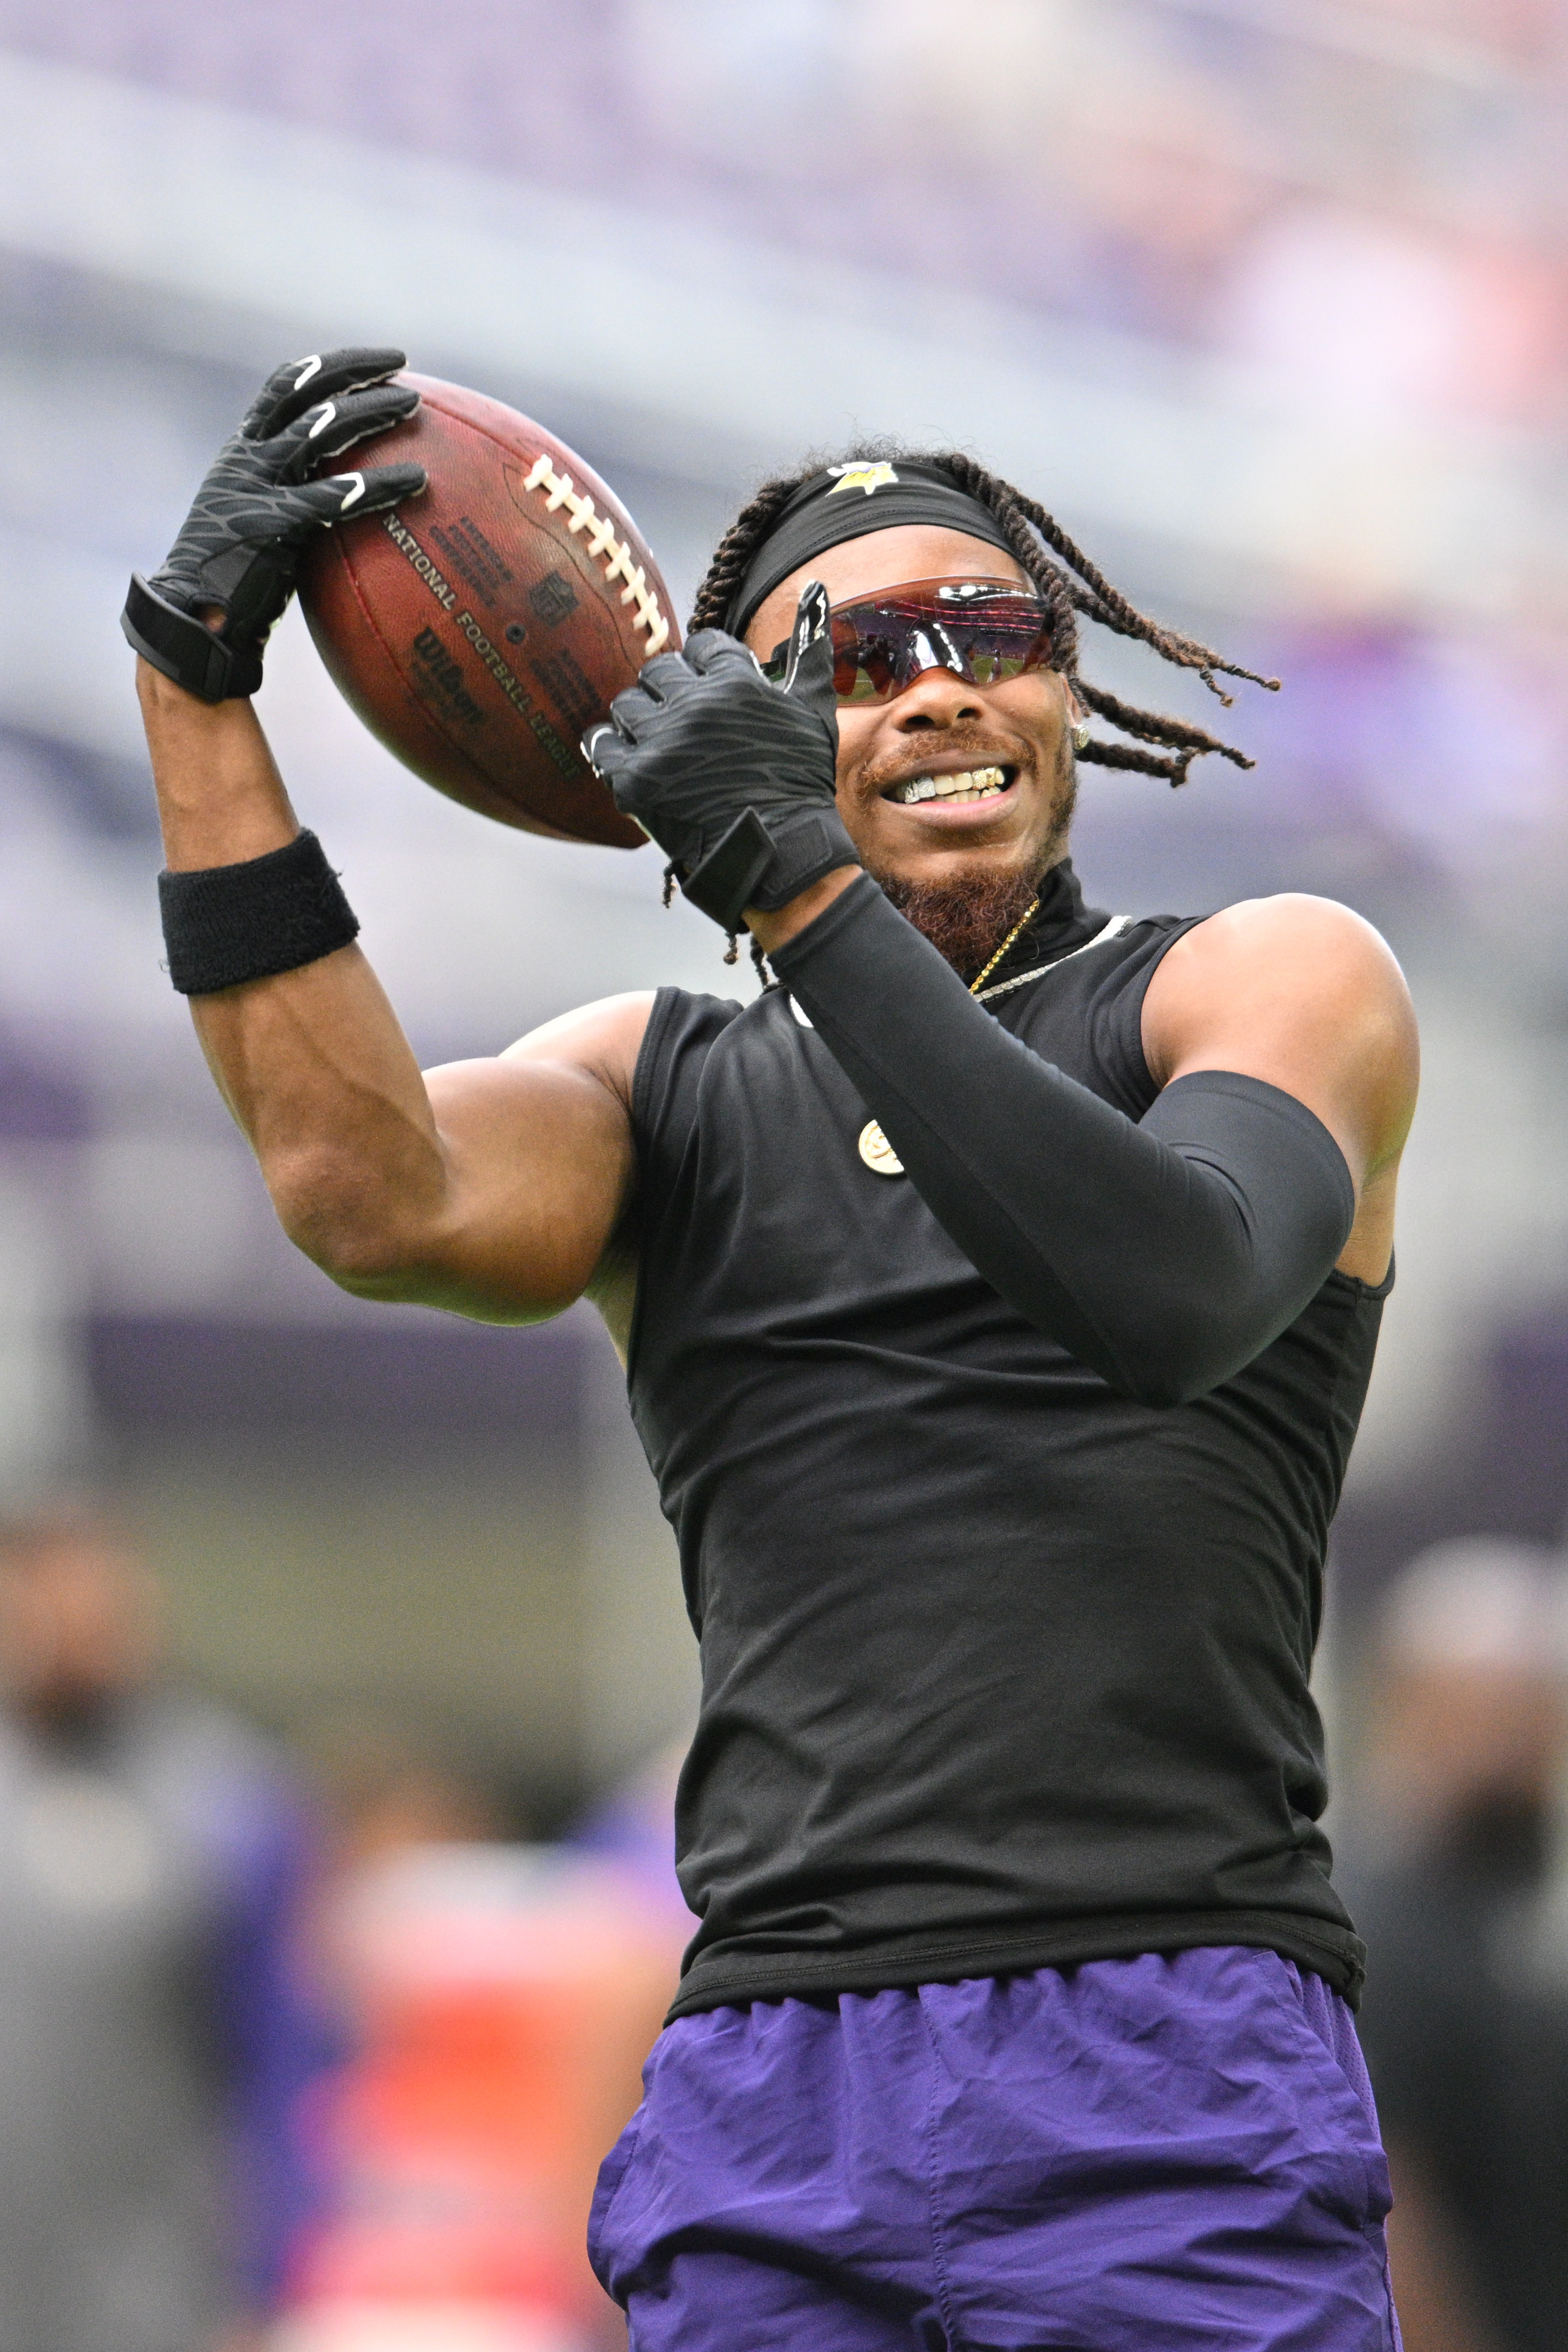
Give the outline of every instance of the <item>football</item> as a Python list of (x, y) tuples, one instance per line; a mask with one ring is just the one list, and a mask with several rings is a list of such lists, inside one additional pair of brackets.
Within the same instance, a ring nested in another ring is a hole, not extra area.
[(340, 471), (413, 458), (426, 467), (429, 488), (393, 510), (340, 523), (320, 536), (300, 565), (299, 592), (308, 628), (330, 676), (363, 723), (409, 770), (445, 794), (498, 822), (557, 837), (633, 848), (647, 836), (621, 813), (581, 754), (579, 740), (648, 659), (681, 642), (667, 592), (647, 544), (612, 490), (546, 429), (502, 404), (449, 383), (405, 373), (423, 402), (410, 420), (353, 448)]

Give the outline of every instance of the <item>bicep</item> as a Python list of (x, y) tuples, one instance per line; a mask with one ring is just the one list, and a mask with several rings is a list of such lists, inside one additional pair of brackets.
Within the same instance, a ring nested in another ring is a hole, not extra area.
[(434, 1267), (444, 1295), (433, 1301), (493, 1319), (535, 1319), (560, 1311), (585, 1290), (621, 1220), (632, 1183), (634, 1158), (626, 1108), (591, 1073), (567, 1063), (496, 1060), (447, 1066), (427, 1074), (427, 1086), (447, 1167), (447, 1210)]
[(644, 996), (612, 1000), (549, 1024), (496, 1058), (449, 1064), (426, 1073), (425, 1083), (445, 1167), (444, 1209), (420, 1265), (398, 1293), (486, 1320), (539, 1320), (564, 1309), (587, 1289), (623, 1217), (634, 1181), (635, 1160), (629, 1106), (632, 1075), (652, 999)]
[(1201, 1070), (1231, 1072), (1274, 1086), (1303, 1104), (1327, 1129), (1343, 1154), (1358, 1194), (1370, 1178), (1397, 1160), (1414, 1112), (1419, 1054), (1413, 1009), (1399, 966), (1375, 929), (1347, 909), (1320, 899), (1288, 898), (1246, 902), (1194, 929), (1170, 949), (1149, 983), (1143, 1013), (1145, 1057), (1161, 1087)]

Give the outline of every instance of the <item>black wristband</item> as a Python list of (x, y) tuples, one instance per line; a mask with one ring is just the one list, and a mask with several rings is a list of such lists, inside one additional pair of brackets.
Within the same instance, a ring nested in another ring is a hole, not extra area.
[(304, 829), (287, 846), (245, 862), (193, 871), (160, 873), (158, 887), (170, 976), (175, 990), (188, 995), (206, 994), (288, 971), (320, 959), (353, 940), (361, 928), (314, 833)]
[(831, 805), (772, 814), (767, 824), (753, 807), (745, 810), (691, 872), (681, 877), (682, 894), (728, 931), (737, 929), (747, 906), (774, 912), (825, 875), (862, 861), (835, 807)]
[(232, 646), (200, 620), (170, 603), (139, 574), (133, 574), (120, 625), (132, 649), (186, 690), (210, 703), (253, 696), (262, 679), (261, 654), (256, 646)]

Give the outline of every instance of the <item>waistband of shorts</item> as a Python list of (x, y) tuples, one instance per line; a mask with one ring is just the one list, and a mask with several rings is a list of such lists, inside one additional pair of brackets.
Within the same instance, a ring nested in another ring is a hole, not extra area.
[(1051, 1923), (1006, 1935), (909, 1937), (831, 1950), (700, 1953), (687, 1969), (665, 2021), (710, 2009), (791, 1999), (830, 2000), (841, 1992), (865, 1992), (971, 1979), (1030, 1974), (1041, 1968), (1065, 1969), (1097, 1960), (1207, 1947), (1242, 1946), (1268, 1949), (1325, 1979), (1355, 2010), (1366, 1969), (1364, 1946), (1350, 1929), (1312, 1916), (1278, 1911), (1218, 1911), (1156, 1916), (1146, 1914)]

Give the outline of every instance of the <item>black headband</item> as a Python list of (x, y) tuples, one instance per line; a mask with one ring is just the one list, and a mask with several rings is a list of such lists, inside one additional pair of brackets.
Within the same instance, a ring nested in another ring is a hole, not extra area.
[(741, 636), (767, 598), (779, 584), (831, 546), (882, 530), (909, 524), (943, 527), (989, 542), (1018, 560), (997, 518), (982, 503), (960, 488), (943, 468), (926, 461), (900, 459), (894, 462), (866, 460), (834, 467), (804, 481), (785, 504), (768, 534), (755, 551), (722, 625), (731, 635)]

